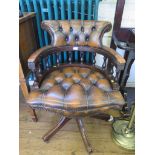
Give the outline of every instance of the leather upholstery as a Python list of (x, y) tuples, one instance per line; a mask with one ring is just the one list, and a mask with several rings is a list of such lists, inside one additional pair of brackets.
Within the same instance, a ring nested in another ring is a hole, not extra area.
[(44, 20), (41, 25), (43, 29), (47, 31), (50, 34), (52, 43), (51, 41), (52, 46), (64, 46), (68, 45), (73, 46), (85, 46), (98, 47), (102, 47), (102, 38), (105, 32), (106, 32), (110, 31), (112, 26), (110, 22), (105, 21), (101, 21), (83, 20), (85, 21), (79, 20), (70, 20), (72, 21), (66, 20)]
[(92, 113), (106, 110), (112, 108), (120, 109), (124, 103), (124, 100), (120, 92), (112, 90), (110, 83), (105, 77), (104, 75), (96, 71), (91, 70), (87, 68), (73, 67), (68, 67), (54, 71), (47, 75), (41, 84), (40, 89), (35, 91), (32, 91), (27, 99), (27, 103), (29, 103), (32, 108), (39, 108), (51, 111), (60, 113), (67, 116), (82, 116), (87, 115)]

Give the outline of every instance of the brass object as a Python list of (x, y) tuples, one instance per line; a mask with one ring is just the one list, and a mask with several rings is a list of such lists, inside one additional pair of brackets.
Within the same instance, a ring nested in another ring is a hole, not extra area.
[(113, 126), (112, 136), (115, 143), (122, 147), (126, 149), (133, 150), (135, 150), (135, 132), (134, 128), (135, 129), (134, 125), (135, 117), (135, 108), (133, 107), (134, 108), (130, 111), (132, 112), (131, 117), (129, 121), (127, 120), (118, 120), (113, 123), (112, 128)]

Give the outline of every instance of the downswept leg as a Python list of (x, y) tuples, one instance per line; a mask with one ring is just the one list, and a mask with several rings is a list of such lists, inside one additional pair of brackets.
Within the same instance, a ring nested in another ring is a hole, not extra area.
[(86, 132), (84, 126), (82, 119), (78, 118), (76, 119), (81, 135), (83, 140), (86, 148), (89, 154), (90, 153), (93, 151), (91, 146), (88, 140)]
[(42, 138), (44, 142), (46, 142), (60, 130), (71, 118), (63, 117), (61, 117), (59, 121), (55, 127), (47, 132)]
[(32, 109), (30, 106), (28, 109), (29, 114), (30, 112), (31, 117), (34, 122), (37, 122), (38, 120), (35, 110), (36, 109)]

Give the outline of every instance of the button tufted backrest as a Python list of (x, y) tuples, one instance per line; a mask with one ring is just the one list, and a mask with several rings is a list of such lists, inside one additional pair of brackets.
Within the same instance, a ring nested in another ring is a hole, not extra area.
[(82, 20), (44, 20), (41, 25), (43, 29), (47, 31), (50, 34), (51, 38), (51, 44), (54, 46), (64, 46), (68, 45), (73, 46), (85, 46), (98, 47), (102, 47), (102, 40), (104, 33), (110, 31), (112, 26), (110, 22), (104, 21)]

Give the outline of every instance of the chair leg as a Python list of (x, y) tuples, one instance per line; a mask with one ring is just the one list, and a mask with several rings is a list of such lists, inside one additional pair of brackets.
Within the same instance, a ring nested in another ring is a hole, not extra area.
[(33, 109), (32, 121), (33, 120), (35, 122), (39, 121), (38, 120), (35, 110)]
[(78, 118), (77, 117), (76, 121), (80, 131), (83, 141), (88, 152), (89, 153), (91, 153), (93, 151), (91, 146), (88, 140), (86, 132), (84, 126), (82, 119)]
[(32, 118), (33, 122), (37, 122), (38, 120), (37, 115), (35, 111), (35, 109), (33, 109), (30, 107), (28, 107), (28, 111), (30, 114)]
[(47, 132), (42, 138), (44, 142), (46, 142), (60, 130), (71, 118), (63, 117), (61, 117), (61, 118), (55, 127)]

